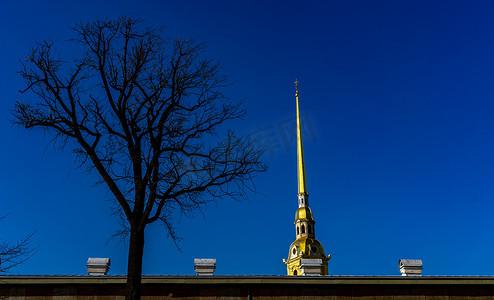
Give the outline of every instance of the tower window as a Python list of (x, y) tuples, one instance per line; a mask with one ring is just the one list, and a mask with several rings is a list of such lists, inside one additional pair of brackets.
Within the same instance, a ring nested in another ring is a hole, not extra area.
[(299, 227), (297, 226), (296, 232), (297, 230), (297, 235), (299, 235)]
[(311, 228), (313, 227), (309, 225), (308, 228), (308, 234), (311, 234), (312, 232)]
[(301, 228), (302, 234), (306, 233), (305, 232), (305, 227), (303, 224)]
[(294, 270), (293, 275), (298, 275), (297, 272), (297, 270)]

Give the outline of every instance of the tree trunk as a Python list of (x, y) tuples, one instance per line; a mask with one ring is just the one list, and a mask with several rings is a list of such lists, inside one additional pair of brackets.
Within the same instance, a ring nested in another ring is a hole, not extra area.
[(129, 246), (128, 265), (127, 277), (126, 296), (126, 300), (140, 300), (141, 294), (142, 261), (143, 257), (144, 239), (144, 230), (138, 230), (132, 226), (131, 230)]

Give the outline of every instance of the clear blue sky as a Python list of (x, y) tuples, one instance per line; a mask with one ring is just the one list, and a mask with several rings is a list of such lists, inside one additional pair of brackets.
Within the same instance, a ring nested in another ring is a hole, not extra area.
[(14, 128), (8, 122), (9, 112), (16, 100), (31, 101), (31, 96), (17, 93), (24, 83), (18, 74), (19, 63), (35, 40), (56, 39), (62, 44), (71, 34), (69, 27), (76, 22), (123, 15), (138, 16), (147, 23), (164, 26), (167, 37), (190, 37), (209, 42), (208, 55), (219, 59), (233, 84), (226, 92), (233, 99), (244, 99), (249, 114), (245, 121), (233, 124), (240, 134), (252, 134), (273, 147), (264, 157), (270, 169), (256, 180), (257, 194), (251, 194), (248, 201), (225, 200), (207, 208), (205, 215), (179, 221), (183, 252), (179, 253), (158, 224), (147, 229), (144, 265), (144, 274), (193, 274), (193, 258), (217, 258), (217, 274), (287, 274), (283, 261), (295, 236), (293, 222), (297, 205), (295, 129), (292, 123), (295, 112), (293, 80), (299, 78), (302, 112), (307, 126), (304, 135), (307, 178), (310, 203), (316, 222), (316, 235), (332, 258), (329, 264), (329, 273), (339, 275), (398, 275), (398, 258), (423, 259), (425, 275), (492, 275), (494, 244), (494, 6), (492, 1), (141, 1), (20, 1), (5, 1), (0, 12), (0, 139), (0, 214), (10, 215), (0, 225), (0, 238), (14, 240), (37, 229), (35, 243), (40, 248), (31, 260), (13, 270), (13, 274), (85, 274), (86, 257), (112, 257), (111, 274), (125, 274), (127, 246), (109, 238), (118, 227), (118, 220), (110, 215), (109, 196), (102, 187), (93, 187), (95, 178), (76, 169), (70, 147), (61, 152), (48, 145), (49, 137), (40, 132)]

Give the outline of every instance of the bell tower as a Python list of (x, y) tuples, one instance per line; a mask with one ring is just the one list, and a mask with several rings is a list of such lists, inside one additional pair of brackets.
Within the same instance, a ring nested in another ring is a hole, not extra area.
[(315, 239), (315, 222), (310, 208), (309, 208), (304, 159), (299, 104), (298, 82), (296, 79), (295, 84), (296, 94), (295, 92), (296, 102), (297, 129), (297, 164), (298, 186), (298, 208), (295, 214), (295, 227), (296, 239), (291, 245), (289, 250), (288, 259), (283, 260), (287, 267), (287, 275), (302, 275), (301, 259), (321, 259), (322, 263), (320, 273), (322, 275), (328, 275), (328, 261), (331, 256), (329, 255), (326, 257), (324, 250), (320, 242)]

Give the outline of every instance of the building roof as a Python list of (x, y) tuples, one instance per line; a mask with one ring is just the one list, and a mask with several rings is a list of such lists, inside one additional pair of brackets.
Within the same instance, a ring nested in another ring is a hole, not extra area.
[[(228, 275), (224, 276), (220, 275), (208, 276), (184, 275), (144, 275), (142, 281), (143, 284), (214, 284), (255, 284), (284, 285), (284, 284), (295, 285), (407, 285), (494, 285), (494, 276), (418, 276), (414, 277), (396, 276), (337, 276), (333, 275), (327, 276), (283, 276), (261, 275)], [(34, 284), (38, 285), (47, 284), (57, 285), (70, 284), (124, 284), (126, 281), (126, 275), (91, 276), (85, 275), (2, 275), (0, 278), (0, 285), (15, 285), (19, 284), (26, 285)]]

